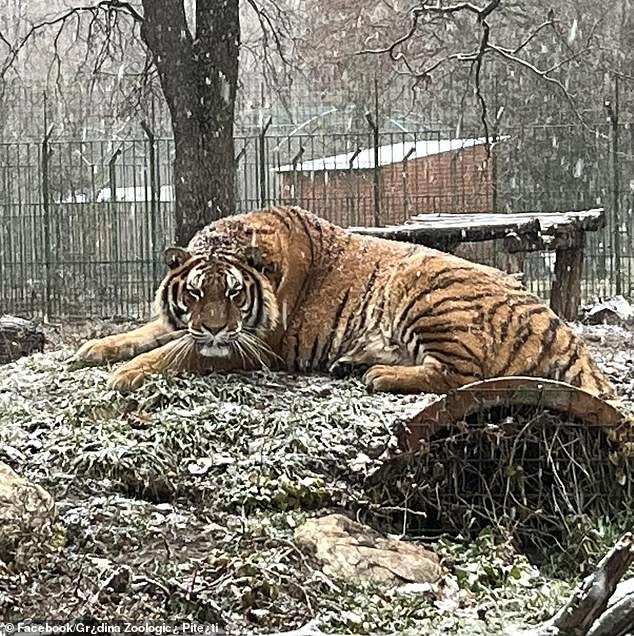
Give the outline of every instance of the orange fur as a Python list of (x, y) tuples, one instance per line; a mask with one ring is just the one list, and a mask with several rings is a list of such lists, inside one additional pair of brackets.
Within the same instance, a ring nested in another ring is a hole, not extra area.
[[(199, 371), (258, 368), (264, 364), (285, 370), (346, 372), (353, 367), (369, 367), (363, 378), (369, 389), (378, 391), (442, 393), (479, 379), (510, 375), (527, 375), (561, 380), (608, 398), (616, 397), (613, 387), (590, 358), (581, 340), (547, 307), (527, 292), (516, 279), (497, 270), (420, 246), (355, 235), (297, 208), (273, 208), (219, 220), (197, 233), (186, 250), (170, 254), (171, 269), (157, 292), (157, 308), (162, 318), (134, 332), (87, 343), (76, 357), (93, 362), (133, 357), (114, 373), (112, 385), (123, 390), (138, 386), (147, 374), (158, 371)], [(235, 339), (218, 355), (201, 355), (200, 344), (192, 339), (201, 329)], [(193, 298), (184, 285), (195, 266), (204, 272), (203, 298)], [(227, 267), (245, 282), (240, 301), (229, 298), (225, 285)], [(262, 323), (253, 323), (253, 297), (262, 308)], [(191, 334), (163, 343), (175, 330), (189, 328)], [(251, 346), (239, 345), (248, 328), (252, 334)], [(238, 305), (251, 301), (251, 318)], [(193, 325), (197, 316), (201, 326)]]

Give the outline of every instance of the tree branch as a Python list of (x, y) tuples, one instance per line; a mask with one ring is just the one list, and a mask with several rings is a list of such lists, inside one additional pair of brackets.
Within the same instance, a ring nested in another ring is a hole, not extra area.
[[(589, 43), (583, 51), (573, 52), (567, 58), (552, 65), (544, 71), (519, 55), (523, 51), (541, 34), (548, 29), (553, 29), (557, 37), (561, 39), (553, 11), (549, 11), (548, 19), (536, 27), (513, 48), (500, 46), (491, 41), (491, 27), (487, 19), (501, 6), (501, 0), (491, 0), (482, 6), (469, 2), (460, 2), (443, 7), (439, 0), (433, 5), (425, 0), (421, 4), (410, 9), (410, 25), (408, 30), (386, 47), (362, 50), (357, 54), (388, 54), (393, 61), (403, 64), (409, 73), (418, 83), (423, 79), (427, 85), (431, 82), (433, 72), (451, 62), (470, 63), (474, 94), (480, 109), (480, 119), (488, 141), (489, 135), (489, 126), (486, 100), (482, 92), (481, 75), (486, 56), (492, 54), (521, 67), (553, 86), (563, 95), (577, 119), (587, 127), (573, 96), (561, 81), (550, 74), (578, 58), (589, 50)], [(416, 68), (402, 48), (413, 39), (421, 27), (422, 20), (427, 26), (435, 18), (454, 18), (462, 12), (474, 16), (480, 32), (478, 45), (475, 51), (451, 53), (433, 61), (426, 61)]]
[(74, 7), (53, 18), (33, 24), (24, 36), (13, 46), (4, 35), (0, 33), (0, 38), (9, 48), (9, 53), (4, 63), (0, 69), (0, 77), (4, 77), (7, 72), (14, 64), (19, 54), (28, 42), (37, 34), (41, 31), (56, 25), (64, 25), (69, 19), (82, 13), (92, 13), (94, 17), (100, 12), (107, 12), (113, 10), (122, 10), (132, 17), (136, 21), (142, 23), (143, 18), (130, 3), (119, 0), (101, 0), (95, 5), (89, 5)]

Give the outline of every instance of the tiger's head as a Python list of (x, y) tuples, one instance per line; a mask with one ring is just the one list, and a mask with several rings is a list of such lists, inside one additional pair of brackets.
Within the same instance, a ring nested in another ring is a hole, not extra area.
[(217, 253), (201, 255), (182, 248), (172, 247), (165, 251), (165, 261), (169, 270), (158, 290), (156, 300), (158, 312), (173, 329), (187, 329), (190, 339), (200, 355), (227, 358), (237, 354), (241, 358), (260, 358), (267, 349), (266, 338), (278, 325), (279, 311), (275, 292), (266, 267), (262, 262), (259, 250), (253, 248), (239, 257), (234, 254)]

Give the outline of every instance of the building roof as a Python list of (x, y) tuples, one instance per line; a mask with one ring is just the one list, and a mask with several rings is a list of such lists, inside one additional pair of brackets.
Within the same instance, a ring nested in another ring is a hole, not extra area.
[[(486, 141), (486, 137), (476, 138), (434, 139), (384, 145), (379, 147), (379, 166), (401, 163), (407, 154), (414, 149), (407, 159), (412, 160), (484, 144)], [(297, 163), (297, 169), (302, 172), (308, 172), (346, 170), (350, 169), (350, 160), (355, 152), (349, 152)], [(352, 169), (369, 169), (374, 168), (374, 147), (363, 150), (357, 155), (352, 164)], [(275, 172), (293, 172), (293, 167), (292, 163), (275, 168)]]
[[(151, 194), (148, 186), (125, 186), (125, 187), (115, 187), (116, 200), (119, 202), (143, 202), (151, 200)], [(175, 200), (173, 185), (162, 185), (160, 187), (158, 200), (165, 202)], [(98, 192), (96, 198), (96, 202), (108, 202), (112, 200), (111, 190), (110, 187), (105, 187)]]

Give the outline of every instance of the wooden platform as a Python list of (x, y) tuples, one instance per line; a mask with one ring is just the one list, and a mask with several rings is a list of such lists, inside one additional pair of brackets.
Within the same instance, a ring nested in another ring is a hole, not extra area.
[(393, 240), (411, 242), (451, 253), (462, 242), (477, 242), (496, 239), (502, 240), (506, 250), (511, 253), (554, 250), (556, 254), (555, 271), (550, 300), (551, 306), (561, 317), (570, 320), (577, 318), (581, 296), (580, 285), (586, 232), (595, 231), (603, 227), (605, 222), (604, 208), (597, 208), (589, 210), (561, 212), (530, 212), (507, 214), (426, 214), (416, 215), (403, 225), (384, 227), (349, 227), (349, 231)]

